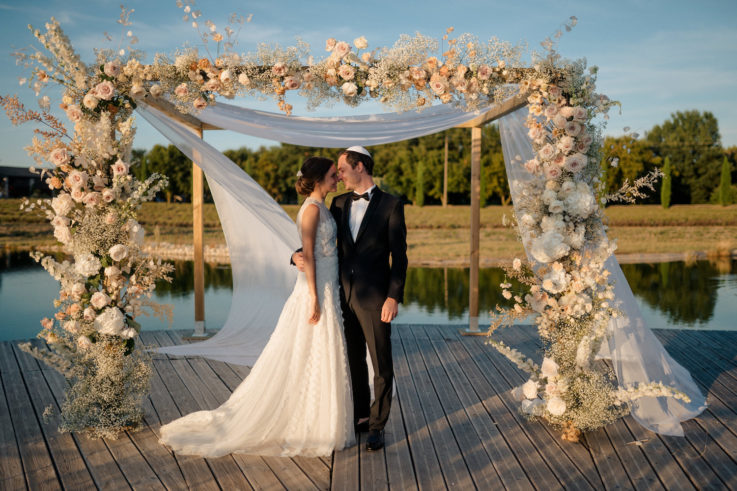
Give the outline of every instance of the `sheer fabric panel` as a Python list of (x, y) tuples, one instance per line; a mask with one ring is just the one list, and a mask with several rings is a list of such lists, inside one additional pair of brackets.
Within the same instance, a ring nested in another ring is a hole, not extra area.
[(216, 149), (205, 142), (187, 128), (155, 109), (142, 104), (137, 108), (141, 115), (203, 169), (213, 196), (230, 254), (233, 279), (233, 298), (227, 320), (218, 333), (208, 340), (192, 344), (160, 348), (159, 352), (177, 355), (198, 355), (235, 364), (252, 365), (258, 357), (273, 331), (284, 303), (295, 283), (297, 270), (289, 265), (289, 258), (300, 242), (295, 224), (282, 208), (245, 172)]
[[(683, 392), (691, 398), (690, 404), (670, 397), (644, 397), (631, 404), (632, 415), (644, 427), (661, 434), (683, 436), (681, 422), (695, 417), (706, 408), (705, 399), (689, 372), (672, 358), (644, 321), (633, 293), (620, 267), (616, 257), (612, 255), (605, 264), (616, 282), (615, 289), (616, 301), (626, 316), (611, 320), (609, 328), (610, 332), (609, 344), (604, 343), (600, 356), (611, 358), (620, 386), (656, 382), (662, 382)], [(523, 167), (524, 162), (535, 156), (525, 125), (527, 109), (523, 108), (500, 119), (500, 130), (506, 170), (514, 203), (517, 183), (533, 178)]]

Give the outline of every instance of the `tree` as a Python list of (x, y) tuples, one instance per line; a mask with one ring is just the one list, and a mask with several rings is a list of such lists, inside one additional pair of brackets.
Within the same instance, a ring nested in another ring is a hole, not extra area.
[(726, 206), (732, 203), (732, 194), (731, 171), (729, 162), (725, 154), (723, 159), (719, 189), (719, 204)]
[(192, 162), (173, 145), (169, 145), (165, 147), (161, 145), (155, 145), (145, 156), (143, 165), (148, 176), (149, 174), (156, 172), (167, 176), (169, 180), (169, 185), (165, 192), (167, 202), (171, 202), (174, 198), (181, 201), (188, 201), (191, 195), (192, 185)]
[(666, 209), (670, 207), (671, 201), (672, 169), (669, 156), (665, 158), (665, 163), (663, 167), (663, 174), (661, 192), (661, 206)]
[(675, 113), (661, 125), (655, 125), (645, 138), (654, 153), (661, 158), (670, 157), (673, 166), (672, 181), (672, 203), (707, 203), (713, 191), (717, 186), (720, 169), (719, 162), (723, 154), (717, 120), (712, 113), (693, 110)]

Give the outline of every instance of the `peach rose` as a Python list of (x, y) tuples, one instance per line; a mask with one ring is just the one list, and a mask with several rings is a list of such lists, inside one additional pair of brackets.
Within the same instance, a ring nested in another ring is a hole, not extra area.
[(278, 77), (284, 76), (286, 75), (288, 71), (288, 67), (282, 62), (277, 62), (272, 68), (272, 74)]
[(326, 42), (325, 47), (326, 51), (330, 52), (333, 51), (336, 46), (337, 42), (335, 38), (330, 38), (326, 40)]
[(335, 44), (334, 53), (340, 58), (342, 58), (350, 52), (351, 48), (346, 42), (342, 41), (339, 42)]
[(104, 81), (97, 84), (94, 88), (94, 93), (97, 98), (104, 100), (111, 100), (115, 93), (115, 88), (111, 81)]
[(351, 80), (354, 78), (355, 72), (354, 68), (350, 65), (344, 65), (341, 65), (338, 71), (338, 74), (342, 79), (347, 80)]

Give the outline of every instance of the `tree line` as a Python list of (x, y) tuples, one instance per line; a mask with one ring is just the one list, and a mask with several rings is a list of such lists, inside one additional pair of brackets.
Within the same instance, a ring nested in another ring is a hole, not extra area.
[[(737, 147), (722, 148), (717, 119), (710, 112), (687, 111), (675, 113), (661, 125), (656, 125), (642, 136), (605, 137), (602, 159), (608, 193), (616, 191), (625, 179), (633, 180), (658, 167), (669, 172), (646, 202), (661, 203), (663, 194), (667, 194), (667, 204), (712, 203), (737, 203), (737, 186), (733, 185), (737, 168)], [(448, 149), (448, 169), (447, 198), (449, 204), (468, 204), (470, 200), (470, 178), (471, 136), (469, 130), (455, 128), (437, 134), (369, 148), (376, 162), (375, 175), (381, 187), (418, 205), (439, 204), (443, 201), (445, 141), (447, 137)], [(281, 144), (254, 150), (244, 147), (234, 150), (228, 150), (223, 153), (242, 168), (280, 203), (296, 203), (298, 199), (294, 186), (297, 171), (306, 157), (316, 155), (337, 159), (338, 149), (332, 149)], [(170, 184), (163, 198), (169, 201), (188, 201), (191, 193), (191, 163), (175, 146), (156, 145), (150, 151), (134, 149), (134, 171), (138, 178), (144, 178), (154, 171), (169, 176)], [(507, 204), (510, 199), (498, 127), (491, 123), (482, 130), (481, 205)], [(208, 189), (204, 198), (211, 200)]]

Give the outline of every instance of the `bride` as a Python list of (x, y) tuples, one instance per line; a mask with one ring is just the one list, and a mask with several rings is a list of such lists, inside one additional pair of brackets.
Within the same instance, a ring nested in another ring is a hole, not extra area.
[(338, 179), (335, 165), (330, 159), (312, 156), (304, 162), (298, 176), (296, 187), (300, 194), (307, 197), (297, 216), (297, 223), (302, 242), (305, 266), (284, 306), (271, 338), (247, 377), (224, 404), (215, 410), (195, 412), (162, 426), (160, 442), (171, 447), (176, 453), (215, 457), (236, 453), (276, 456), (324, 456), (354, 444), (353, 408), (350, 377), (346, 354), (338, 288), (338, 261), (336, 241), (336, 225), (324, 202), (327, 193), (336, 189)]

